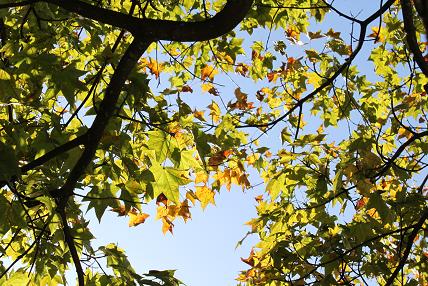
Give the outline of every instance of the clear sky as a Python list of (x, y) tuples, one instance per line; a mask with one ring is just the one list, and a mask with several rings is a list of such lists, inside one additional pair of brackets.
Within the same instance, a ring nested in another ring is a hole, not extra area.
[[(249, 227), (244, 225), (245, 222), (256, 216), (254, 197), (264, 192), (264, 185), (244, 192), (239, 188), (234, 188), (229, 192), (222, 190), (221, 194), (216, 197), (216, 206), (209, 205), (203, 212), (199, 206), (191, 209), (193, 219), (184, 224), (181, 219), (175, 223), (174, 234), (163, 235), (161, 229), (161, 221), (155, 221), (154, 201), (151, 206), (143, 206), (143, 210), (152, 215), (145, 223), (134, 228), (129, 228), (127, 218), (118, 218), (115, 213), (109, 212), (103, 217), (102, 224), (98, 226), (97, 219), (92, 215), (91, 221), (93, 232), (97, 239), (96, 242), (101, 245), (113, 242), (124, 248), (131, 262), (139, 273), (144, 273), (151, 269), (177, 269), (176, 276), (189, 286), (226, 286), (238, 284), (235, 280), (240, 270), (248, 269), (246, 264), (240, 261), (240, 257), (248, 257), (252, 245), (256, 243), (257, 239), (254, 235), (247, 238), (242, 246), (235, 249), (237, 242), (249, 231)], [(364, 8), (371, 7), (361, 14), (361, 19), (365, 16), (379, 7), (379, 1), (368, 1), (341, 0), (333, 3), (344, 12), (351, 12), (355, 15)], [(243, 92), (250, 93), (262, 87), (248, 81), (239, 83)], [(331, 18), (329, 23), (313, 27), (311, 31), (316, 31), (330, 25), (337, 30), (342, 20), (337, 18)], [(198, 105), (205, 106), (206, 100), (210, 100), (207, 93), (197, 95), (193, 94)], [(253, 34), (252, 38), (266, 42), (267, 32)], [(268, 139), (280, 143), (279, 134), (272, 130), (272, 135)], [(229, 81), (225, 90), (229, 90), (231, 96), (236, 86)], [(271, 42), (285, 36), (279, 33), (272, 36)], [(363, 64), (367, 61), (367, 56), (360, 56), (359, 60)], [(347, 28), (343, 32), (350, 33), (350, 24), (341, 28)], [(253, 176), (253, 183), (257, 183), (262, 180)], [(299, 46), (289, 48), (297, 51)], [(294, 56), (290, 51), (288, 56)]]

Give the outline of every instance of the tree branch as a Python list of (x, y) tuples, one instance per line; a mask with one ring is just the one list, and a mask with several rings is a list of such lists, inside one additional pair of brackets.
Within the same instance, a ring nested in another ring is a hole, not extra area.
[(135, 37), (143, 37), (151, 41), (164, 40), (184, 42), (191, 41), (202, 41), (216, 38), (232, 30), (238, 24), (239, 24), (246, 15), (253, 4), (253, 0), (229, 0), (221, 11), (211, 18), (200, 22), (189, 22), (139, 18), (135, 17), (107, 9), (94, 6), (85, 2), (78, 0), (44, 0), (40, 2), (50, 3), (58, 6), (70, 12), (76, 13), (84, 17), (127, 30), (132, 33)]
[(284, 114), (276, 119), (270, 122), (261, 124), (252, 124), (246, 125), (236, 126), (236, 128), (258, 127), (272, 127), (278, 123), (283, 120), (298, 108), (311, 99), (325, 88), (331, 85), (340, 74), (349, 66), (350, 66), (355, 57), (356, 57), (362, 48), (364, 43), (367, 27), (370, 23), (383, 14), (393, 4), (395, 0), (388, 0), (381, 8), (363, 21), (359, 22), (360, 26), (360, 32), (358, 42), (358, 44), (356, 48), (345, 62), (338, 68), (334, 74), (325, 81), (317, 88), (307, 95), (301, 99)]
[(392, 285), (399, 272), (400, 272), (405, 265), (407, 261), (408, 257), (413, 246), (414, 241), (418, 233), (422, 228), (423, 225), (428, 218), (428, 208), (426, 208), (423, 213), (419, 220), (408, 237), (406, 248), (404, 251), (403, 255), (394, 271), (388, 279), (385, 285), (386, 286)]
[(87, 139), (87, 133), (85, 133), (85, 134), (78, 137), (60, 146), (59, 146), (40, 157), (23, 166), (20, 168), (22, 173), (25, 173), (37, 167), (42, 165), (48, 161), (78, 146), (86, 143)]
[(409, 0), (401, 0), (402, 11), (403, 17), (404, 29), (406, 33), (406, 40), (409, 48), (412, 53), (417, 64), (422, 71), (425, 76), (428, 77), (428, 63), (424, 59), (419, 47), (416, 36), (416, 30), (414, 25), (413, 20), (412, 6)]
[(64, 236), (64, 239), (70, 251), (70, 253), (72, 257), (73, 262), (75, 266), (78, 279), (78, 285), (80, 286), (84, 286), (84, 273), (76, 247), (74, 241), (74, 239), (70, 232), (70, 228), (69, 228), (65, 211), (65, 205), (62, 205), (62, 203), (58, 203), (58, 208), (57, 210), (61, 218), (62, 224), (62, 228)]
[(150, 41), (143, 40), (136, 38), (129, 46), (119, 63), (106, 90), (104, 98), (101, 103), (96, 117), (91, 127), (87, 132), (87, 139), (84, 150), (78, 161), (70, 172), (66, 182), (62, 188), (50, 193), (55, 197), (68, 197), (72, 195), (77, 182), (92, 160), (99, 143), (110, 118), (111, 118), (116, 110), (116, 106), (119, 95), (128, 76), (138, 61), (141, 56), (151, 43)]
[(0, 9), (4, 9), (18, 7), (26, 6), (34, 3), (39, 2), (36, 0), (27, 0), (29, 1), (25, 1), (13, 3), (8, 3), (0, 4)]
[(381, 170), (374, 175), (373, 174), (373, 178), (377, 178), (383, 174), (390, 168), (393, 163), (409, 145), (411, 145), (414, 141), (419, 140), (426, 136), (428, 136), (428, 131), (423, 131), (425, 132), (417, 133), (415, 134), (400, 146), (394, 154), (382, 168)]

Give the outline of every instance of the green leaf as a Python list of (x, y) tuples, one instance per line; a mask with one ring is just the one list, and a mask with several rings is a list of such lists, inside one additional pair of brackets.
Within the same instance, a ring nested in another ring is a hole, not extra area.
[(158, 162), (163, 162), (167, 157), (171, 156), (174, 151), (175, 148), (177, 148), (176, 144), (173, 139), (171, 141), (171, 136), (165, 132), (161, 131), (152, 131), (148, 132), (149, 137), (148, 146), (149, 150), (154, 150), (156, 153), (156, 158)]
[(179, 186), (185, 185), (189, 183), (188, 172), (175, 169), (171, 167), (163, 167), (158, 164), (154, 164), (150, 169), (156, 181), (152, 183), (155, 197), (162, 193), (171, 201), (177, 204), (179, 203)]
[(0, 181), (8, 181), (13, 177), (19, 176), (20, 172), (17, 159), (14, 151), (11, 147), (2, 142), (0, 142)]

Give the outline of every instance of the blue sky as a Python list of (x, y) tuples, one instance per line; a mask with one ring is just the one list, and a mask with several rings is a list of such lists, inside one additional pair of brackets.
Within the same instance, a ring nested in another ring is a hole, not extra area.
[[(216, 197), (216, 206), (210, 205), (203, 211), (198, 205), (191, 209), (193, 219), (185, 223), (179, 221), (175, 224), (174, 233), (163, 235), (161, 229), (161, 221), (155, 221), (155, 208), (154, 203), (148, 206), (143, 206), (143, 210), (152, 215), (145, 223), (134, 228), (129, 228), (127, 218), (118, 218), (113, 212), (107, 212), (99, 226), (93, 213), (91, 221), (97, 244), (101, 245), (113, 242), (124, 248), (131, 262), (139, 273), (144, 273), (151, 269), (177, 269), (176, 276), (189, 286), (226, 286), (238, 284), (235, 280), (240, 270), (245, 270), (248, 266), (240, 261), (240, 257), (247, 257), (253, 245), (258, 241), (254, 235), (248, 237), (241, 246), (235, 249), (236, 244), (249, 231), (249, 227), (243, 224), (247, 221), (256, 216), (254, 197), (264, 192), (264, 185), (243, 192), (240, 188), (234, 188), (229, 192), (222, 190), (221, 194)], [(378, 7), (379, 1), (365, 1), (341, 0), (334, 4), (344, 12), (351, 12), (355, 15), (365, 7), (371, 7), (368, 11), (362, 12), (360, 20)], [(250, 93), (260, 88), (261, 84), (255, 84), (250, 81), (238, 81), (243, 92)], [(341, 19), (335, 17), (330, 19), (329, 23), (313, 27), (312, 31), (324, 29), (329, 25), (336, 29), (343, 23)], [(207, 93), (196, 96), (192, 94), (195, 98), (195, 104), (204, 106), (211, 100)], [(273, 129), (270, 136), (263, 139), (275, 142), (277, 148), (280, 141), (278, 130)], [(247, 41), (259, 40), (266, 42), (267, 32), (257, 32)], [(226, 87), (221, 93), (233, 95), (233, 91), (236, 87), (233, 83), (225, 81)], [(367, 51), (357, 59), (362, 64), (367, 63)], [(284, 38), (282, 33), (271, 35), (271, 41)], [(257, 183), (262, 180), (252, 174), (252, 183)], [(345, 25), (343, 32), (350, 33), (350, 25)], [(298, 53), (299, 46), (289, 47)], [(313, 124), (307, 127), (316, 129), (319, 125)], [(294, 56), (289, 50), (289, 56)], [(154, 87), (154, 91), (159, 90)]]

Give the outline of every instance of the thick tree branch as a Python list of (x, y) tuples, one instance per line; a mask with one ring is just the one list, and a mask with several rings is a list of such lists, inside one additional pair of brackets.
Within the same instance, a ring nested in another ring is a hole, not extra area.
[(80, 286), (84, 286), (84, 273), (77, 250), (75, 245), (73, 236), (71, 234), (70, 229), (68, 225), (67, 219), (65, 211), (65, 206), (62, 206), (59, 202), (58, 212), (61, 218), (62, 224), (62, 228), (64, 236), (64, 239), (69, 249), (73, 262), (75, 266), (78, 280), (78, 285)]
[(151, 41), (164, 40), (184, 42), (189, 41), (202, 41), (212, 39), (231, 31), (237, 24), (239, 24), (246, 15), (253, 4), (253, 0), (229, 0), (221, 11), (211, 18), (204, 21), (196, 22), (184, 22), (176, 21), (138, 18), (118, 12), (103, 8), (97, 7), (79, 0), (44, 0), (40, 2), (50, 3), (58, 6), (66, 10), (80, 15), (84, 17), (120, 28), (124, 29), (130, 32), (136, 37), (143, 37)]
[(412, 6), (410, 0), (401, 0), (402, 10), (403, 17), (404, 29), (406, 33), (406, 40), (409, 48), (412, 53), (417, 64), (422, 71), (427, 78), (428, 76), (428, 63), (424, 59), (419, 47), (416, 36), (416, 30), (414, 25), (413, 20)]
[(78, 161), (70, 173), (65, 184), (56, 194), (55, 190), (52, 194), (55, 196), (68, 197), (72, 195), (77, 182), (88, 166), (93, 159), (96, 150), (106, 127), (110, 119), (116, 110), (116, 105), (121, 91), (128, 76), (137, 63), (141, 56), (151, 43), (150, 41), (142, 40), (137, 38), (130, 44), (117, 67), (106, 90), (104, 98), (99, 107), (98, 113), (92, 125), (87, 133), (87, 139), (84, 150)]
[(36, 0), (27, 0), (29, 1), (25, 1), (13, 3), (8, 3), (0, 4), (0, 9), (4, 9), (18, 7), (26, 6), (34, 3), (39, 2)]

